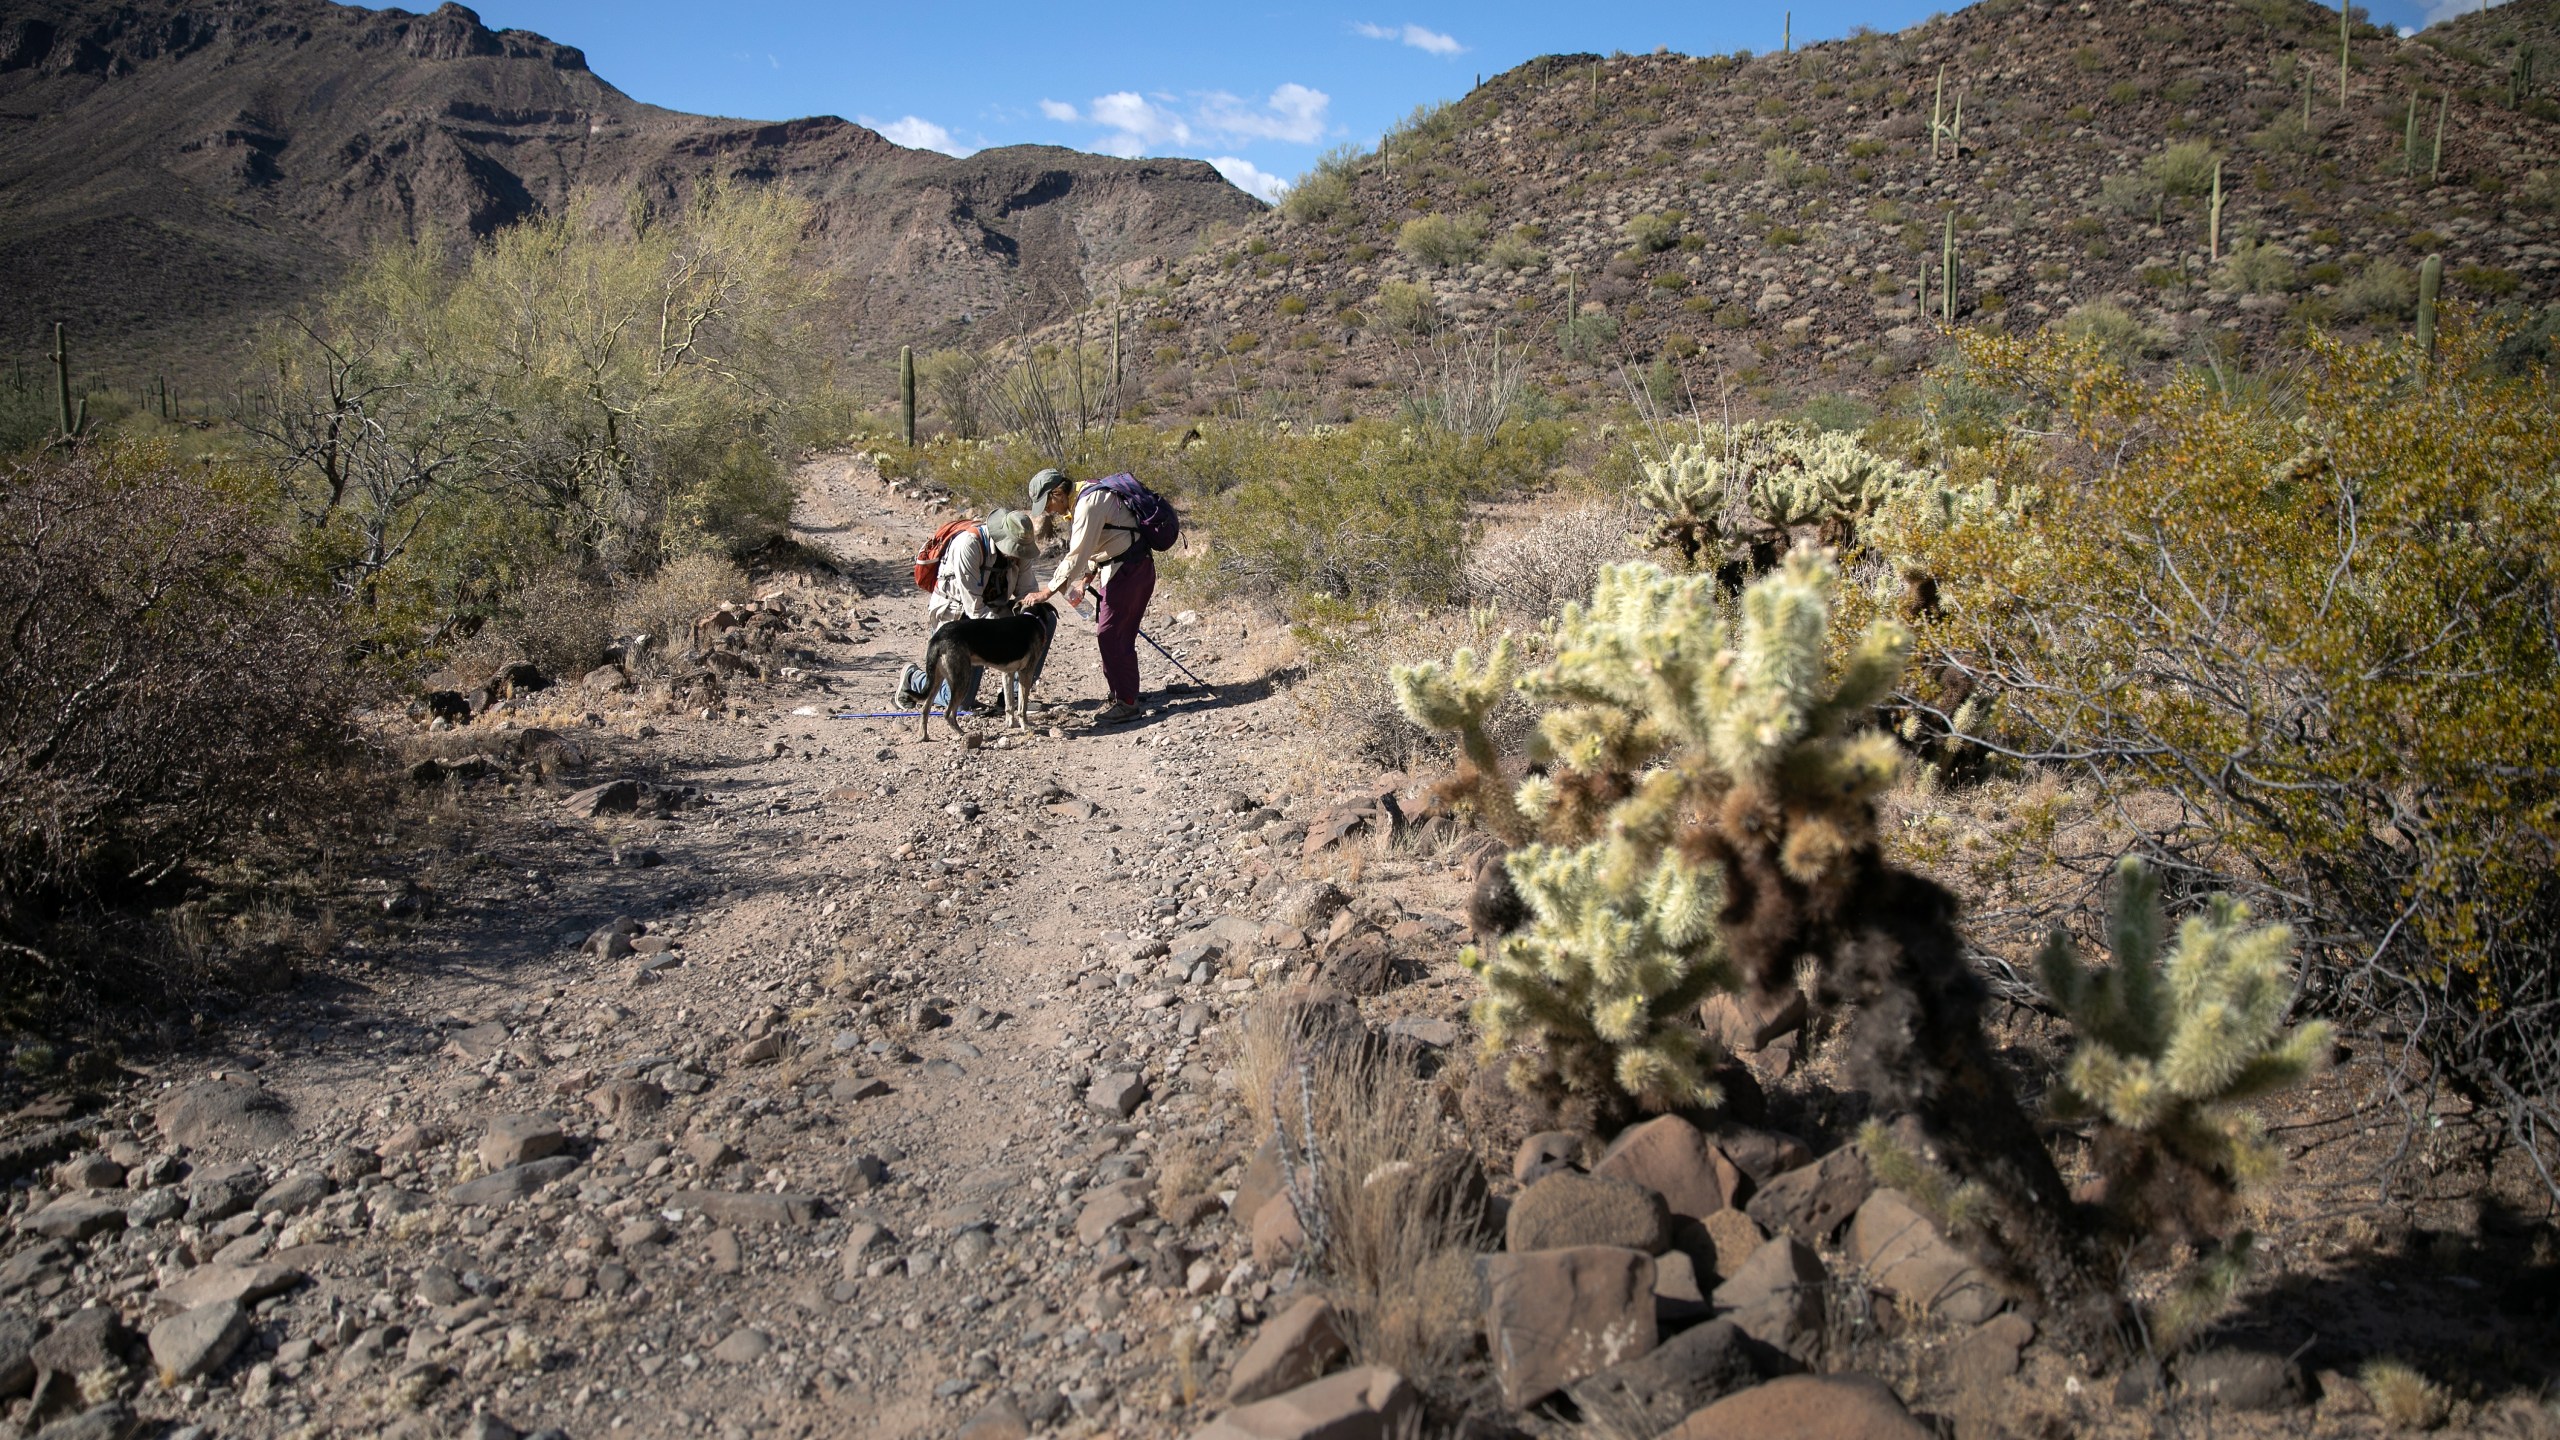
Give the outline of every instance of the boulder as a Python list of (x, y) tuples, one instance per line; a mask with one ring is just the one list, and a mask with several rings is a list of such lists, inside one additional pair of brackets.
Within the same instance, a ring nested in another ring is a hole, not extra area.
[(548, 1184), (567, 1176), (578, 1168), (581, 1162), (573, 1156), (554, 1156), (501, 1170), (452, 1187), (447, 1198), (454, 1204), (464, 1206), (501, 1206), (527, 1199)]
[(538, 1114), (512, 1114), (495, 1117), (490, 1121), (479, 1146), (480, 1160), (493, 1172), (556, 1155), (566, 1148), (568, 1139), (565, 1129), (553, 1116)]
[(956, 1440), (1027, 1440), (1032, 1432), (1030, 1421), (1010, 1395), (999, 1394), (980, 1409), (974, 1417), (960, 1427)]
[(1609, 1246), (1633, 1249), (1652, 1256), (1669, 1247), (1671, 1215), (1661, 1195), (1632, 1181), (1560, 1171), (1541, 1177), (1514, 1199), (1506, 1224), (1506, 1248), (1515, 1253), (1587, 1246)]
[(171, 1143), (197, 1150), (232, 1153), (264, 1149), (290, 1142), (297, 1132), (284, 1101), (249, 1081), (229, 1078), (200, 1080), (181, 1087), (162, 1099), (155, 1111), (156, 1124)]
[(1959, 1324), (1978, 1324), (2000, 1311), (2006, 1302), (1989, 1275), (1942, 1236), (1934, 1224), (1896, 1190), (1877, 1190), (1859, 1207), (1845, 1246), (1852, 1260), (1865, 1269), (1873, 1286), (1932, 1315)]
[(2284, 1355), (2234, 1348), (2217, 1348), (2190, 1354), (2177, 1365), (2179, 1386), (2190, 1396), (2208, 1397), (2214, 1405), (2225, 1410), (2278, 1411), (2300, 1407), (2308, 1402), (2309, 1391), (2301, 1365)]
[(1240, 1181), (1231, 1209), (1233, 1214), (1242, 1217), (1249, 1223), (1259, 1214), (1262, 1206), (1285, 1190), (1286, 1180), (1280, 1161), (1278, 1136), (1274, 1134), (1266, 1138), (1250, 1157)]
[(1672, 1214), (1701, 1220), (1727, 1207), (1743, 1182), (1739, 1170), (1717, 1150), (1697, 1128), (1676, 1115), (1662, 1115), (1622, 1132), (1591, 1171), (1593, 1175), (1630, 1181), (1660, 1194)]
[(1632, 1360), (1654, 1348), (1658, 1334), (1653, 1295), (1654, 1261), (1644, 1250), (1614, 1246), (1590, 1245), (1488, 1256), (1482, 1261), (1489, 1295), (1485, 1330), (1504, 1404), (1522, 1409), (1571, 1383)]
[(30, 1351), (41, 1336), (41, 1324), (31, 1316), (12, 1310), (0, 1310), (0, 1400), (11, 1399), (26, 1394), (34, 1382), (35, 1370)]
[(1252, 1222), (1252, 1253), (1255, 1263), (1266, 1271), (1275, 1270), (1297, 1254), (1305, 1244), (1304, 1229), (1293, 1204), (1287, 1196), (1279, 1195), (1267, 1200), (1254, 1215)]
[(1552, 1171), (1572, 1168), (1584, 1163), (1592, 1146), (1591, 1138), (1576, 1131), (1548, 1131), (1531, 1135), (1522, 1141), (1515, 1153), (1512, 1170), (1513, 1178), (1522, 1185), (1531, 1184)]
[(1645, 1355), (1594, 1374), (1565, 1387), (1584, 1417), (1610, 1434), (1655, 1435), (1680, 1422), (1689, 1413), (1720, 1398), (1759, 1383), (1765, 1376), (1756, 1351), (1746, 1335), (1728, 1321), (1715, 1321), (1680, 1332)]
[(251, 1163), (198, 1168), (189, 1179), (185, 1190), (191, 1222), (201, 1225), (211, 1224), (248, 1210), (266, 1187), (263, 1171)]
[(1363, 1365), (1230, 1411), (1194, 1433), (1193, 1440), (1385, 1440), (1400, 1433), (1418, 1404), (1414, 1391), (1395, 1371)]
[(30, 1359), (38, 1370), (76, 1377), (90, 1371), (123, 1364), (134, 1354), (139, 1338), (112, 1308), (90, 1307), (73, 1313), (30, 1349)]
[(1817, 1254), (1808, 1246), (1788, 1235), (1770, 1239), (1714, 1291), (1714, 1304), (1744, 1333), (1799, 1360), (1810, 1361), (1818, 1351), (1824, 1315), (1827, 1275)]
[(668, 1202), (671, 1207), (700, 1212), (718, 1225), (803, 1228), (814, 1223), (824, 1208), (815, 1196), (792, 1193), (710, 1191), (690, 1190), (676, 1193)]
[(25, 1229), (36, 1234), (59, 1240), (84, 1240), (96, 1235), (125, 1228), (130, 1198), (120, 1192), (108, 1194), (75, 1194), (56, 1199), (22, 1222)]
[(238, 1301), (225, 1299), (201, 1305), (164, 1320), (150, 1331), (149, 1351), (164, 1385), (192, 1380), (216, 1370), (234, 1354), (251, 1331), (249, 1316)]
[(1886, 1384), (1864, 1374), (1784, 1377), (1726, 1397), (1694, 1412), (1659, 1440), (1933, 1440), (1934, 1432), (1914, 1419)]
[(1786, 1133), (1732, 1124), (1718, 1129), (1712, 1138), (1716, 1149), (1756, 1188), (1789, 1171), (1812, 1163), (1817, 1158), (1803, 1141)]
[(1338, 1330), (1331, 1306), (1321, 1297), (1307, 1295), (1264, 1323), (1252, 1343), (1235, 1363), (1226, 1393), (1228, 1404), (1244, 1404), (1261, 1400), (1311, 1382), (1346, 1353), (1346, 1345)]
[(1784, 1172), (1763, 1185), (1745, 1207), (1750, 1218), (1770, 1233), (1791, 1235), (1810, 1244), (1823, 1243), (1851, 1217), (1872, 1191), (1873, 1183), (1863, 1159), (1854, 1149), (1843, 1147), (1808, 1165)]
[(299, 1214), (317, 1205), (331, 1193), (334, 1187), (325, 1175), (314, 1171), (300, 1170), (289, 1173), (259, 1193), (252, 1207), (261, 1215), (273, 1213), (290, 1216)]
[(1145, 1217), (1152, 1210), (1141, 1181), (1122, 1181), (1105, 1187), (1091, 1196), (1085, 1203), (1076, 1222), (1075, 1230), (1079, 1242), (1088, 1246), (1099, 1244), (1114, 1230)]
[(1148, 1096), (1148, 1086), (1139, 1074), (1124, 1071), (1111, 1073), (1098, 1078), (1089, 1087), (1085, 1100), (1091, 1107), (1124, 1119), (1131, 1117)]
[(283, 1264), (237, 1265), (203, 1264), (159, 1290), (155, 1302), (165, 1308), (187, 1310), (224, 1301), (249, 1304), (289, 1291), (306, 1279), (303, 1271)]
[(1746, 1213), (1738, 1210), (1726, 1210), (1709, 1217), (1701, 1228), (1712, 1250), (1712, 1262), (1715, 1275), (1721, 1278), (1731, 1276), (1766, 1243), (1768, 1236)]
[(1996, 1316), (1957, 1344), (1948, 1355), (1947, 1370), (1959, 1393), (1985, 1392), (2017, 1372), (2020, 1366), (2022, 1349), (2032, 1340), (2035, 1332), (2032, 1322), (2013, 1311)]

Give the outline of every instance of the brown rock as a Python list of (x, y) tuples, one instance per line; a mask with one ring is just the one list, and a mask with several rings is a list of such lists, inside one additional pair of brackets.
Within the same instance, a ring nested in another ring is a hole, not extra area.
[(654, 1081), (633, 1079), (611, 1081), (590, 1094), (588, 1100), (605, 1118), (619, 1125), (663, 1111), (669, 1102), (667, 1091)]
[(1616, 1246), (1657, 1254), (1669, 1247), (1670, 1215), (1661, 1195), (1630, 1181), (1559, 1171), (1541, 1178), (1514, 1199), (1506, 1225), (1506, 1248), (1515, 1253), (1586, 1246)]
[(1786, 1235), (1769, 1240), (1714, 1291), (1715, 1303), (1739, 1329), (1754, 1338), (1809, 1363), (1819, 1351), (1827, 1276), (1818, 1255), (1808, 1246)]
[(1979, 1324), (2003, 1308), (2005, 1301), (1987, 1273), (1947, 1240), (1899, 1191), (1877, 1190), (1862, 1204), (1850, 1229), (1846, 1247), (1851, 1258), (1866, 1270), (1872, 1285), (1933, 1315), (1958, 1324)]
[(1643, 1356), (1588, 1377), (1566, 1387), (1583, 1416), (1600, 1434), (1655, 1435), (1678, 1423), (1693, 1410), (1758, 1383), (1764, 1377), (1742, 1332), (1728, 1321), (1714, 1321), (1680, 1332)]
[(1264, 1323), (1254, 1340), (1235, 1363), (1226, 1394), (1228, 1404), (1243, 1404), (1261, 1400), (1313, 1381), (1347, 1351), (1330, 1306), (1322, 1297), (1306, 1296)]
[(1813, 1163), (1782, 1173), (1764, 1185), (1745, 1207), (1749, 1216), (1770, 1234), (1790, 1234), (1809, 1243), (1822, 1243), (1853, 1215), (1871, 1192), (1874, 1185), (1862, 1157), (1853, 1149), (1843, 1147)]
[(1256, 1264), (1266, 1271), (1274, 1270), (1303, 1248), (1305, 1241), (1304, 1231), (1294, 1206), (1286, 1195), (1272, 1197), (1254, 1214), (1252, 1225), (1252, 1253)]
[(1489, 1291), (1486, 1334), (1505, 1405), (1522, 1409), (1573, 1382), (1627, 1362), (1653, 1349), (1658, 1335), (1653, 1296), (1654, 1265), (1651, 1255), (1636, 1248), (1591, 1245), (1485, 1257), (1483, 1264)]
[(2019, 1370), (2022, 1349), (2034, 1338), (2034, 1325), (2023, 1316), (2011, 1311), (1992, 1318), (1955, 1346), (1948, 1357), (1948, 1369), (1959, 1393), (1987, 1391)]
[(1768, 1235), (1747, 1214), (1739, 1210), (1727, 1210), (1708, 1217), (1702, 1227), (1712, 1246), (1714, 1272), (1719, 1277), (1731, 1277), (1766, 1242)]
[(718, 1136), (696, 1132), (686, 1136), (680, 1147), (703, 1171), (714, 1171), (737, 1162), (741, 1157), (738, 1151)]
[(999, 1394), (958, 1430), (957, 1440), (1027, 1440), (1031, 1433), (1030, 1421), (1009, 1396)]
[(488, 1169), (495, 1171), (558, 1154), (567, 1146), (567, 1133), (554, 1117), (537, 1114), (516, 1114), (495, 1117), (491, 1120), (479, 1146), (479, 1157)]
[(745, 1226), (804, 1227), (814, 1222), (822, 1208), (817, 1198), (803, 1194), (688, 1190), (676, 1193), (669, 1202), (672, 1207), (697, 1211), (720, 1225)]
[(1804, 1141), (1785, 1133), (1736, 1125), (1720, 1128), (1712, 1138), (1715, 1147), (1756, 1189), (1782, 1174), (1813, 1162), (1816, 1157)]
[(1933, 1432), (1913, 1419), (1889, 1387), (1869, 1375), (1787, 1376), (1731, 1395), (1691, 1414), (1659, 1440), (1932, 1440)]
[(196, 1081), (170, 1093), (155, 1109), (155, 1121), (169, 1141), (195, 1149), (231, 1153), (263, 1149), (290, 1141), (297, 1132), (284, 1101), (241, 1078)]
[(1232, 1410), (1193, 1434), (1193, 1440), (1385, 1440), (1398, 1433), (1417, 1404), (1413, 1390), (1398, 1374), (1382, 1367), (1364, 1366), (1350, 1369), (1258, 1402)]
[(1750, 991), (1715, 994), (1700, 1006), (1701, 1027), (1727, 1051), (1744, 1055), (1764, 1049), (1780, 1037), (1801, 1029), (1808, 1015), (1808, 1001), (1802, 989), (1791, 986), (1775, 996), (1766, 996)]
[(195, 1269), (158, 1291), (155, 1303), (170, 1310), (186, 1310), (226, 1299), (248, 1305), (292, 1289), (303, 1281), (305, 1273), (289, 1266), (274, 1264), (247, 1266), (208, 1264)]
[(1122, 1181), (1104, 1188), (1086, 1202), (1076, 1223), (1078, 1241), (1089, 1246), (1098, 1244), (1114, 1230), (1143, 1218), (1151, 1208), (1142, 1182)]
[(1693, 1125), (1677, 1116), (1663, 1115), (1622, 1132), (1592, 1171), (1594, 1175), (1627, 1180), (1659, 1193), (1672, 1214), (1700, 1219), (1726, 1208), (1741, 1183), (1741, 1174)]
[(1285, 1190), (1285, 1176), (1279, 1161), (1279, 1138), (1276, 1134), (1267, 1138), (1251, 1155), (1239, 1183), (1231, 1212), (1250, 1221), (1259, 1214), (1263, 1205)]
[(1549, 1131), (1531, 1135), (1522, 1142), (1515, 1153), (1512, 1172), (1515, 1180), (1524, 1185), (1531, 1184), (1551, 1171), (1573, 1167), (1584, 1163), (1591, 1146), (1591, 1137), (1575, 1131)]

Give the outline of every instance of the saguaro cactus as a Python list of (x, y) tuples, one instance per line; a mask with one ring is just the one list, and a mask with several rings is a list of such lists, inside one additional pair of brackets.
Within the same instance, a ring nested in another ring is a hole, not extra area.
[(1955, 227), (1955, 214), (1951, 209), (1946, 218), (1942, 246), (1940, 291), (1941, 295), (1942, 317), (1948, 324), (1953, 322), (1953, 296), (1956, 288), (1957, 268), (1954, 243)]
[(2222, 162), (2218, 157), (2214, 160), (2209, 209), (2209, 259), (2218, 262), (2223, 195), (2221, 179)]
[(2438, 299), (2443, 273), (2443, 262), (2440, 254), (2430, 253), (2421, 264), (2415, 339), (2422, 363), (2431, 364), (2436, 338)]
[(912, 448), (916, 441), (916, 426), (917, 396), (915, 367), (912, 346), (901, 346), (899, 358), (899, 376), (902, 438), (905, 445)]
[(49, 357), (56, 366), (60, 433), (66, 438), (78, 433), (79, 417), (75, 416), (71, 379), (70, 364), (65, 325), (58, 321), (54, 327), (54, 349)]

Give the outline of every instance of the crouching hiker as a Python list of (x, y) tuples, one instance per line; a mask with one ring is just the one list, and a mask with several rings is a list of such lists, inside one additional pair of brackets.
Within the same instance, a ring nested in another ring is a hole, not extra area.
[[(1017, 612), (1036, 585), (1032, 566), (1037, 554), (1030, 517), (1021, 511), (998, 509), (978, 521), (958, 520), (944, 526), (918, 555), (914, 575), (920, 588), (928, 589), (928, 617), (936, 627), (960, 619), (993, 619)], [(983, 670), (973, 664), (968, 668), (957, 708), (975, 713)], [(939, 692), (933, 698), (937, 704), (956, 698)]]
[(1097, 717), (1098, 723), (1121, 723), (1138, 715), (1140, 675), (1136, 652), (1139, 626), (1157, 581), (1153, 555), (1178, 541), (1180, 520), (1172, 506), (1126, 473), (1079, 484), (1057, 469), (1043, 469), (1029, 480), (1029, 498), (1047, 530), (1071, 516), (1067, 554), (1044, 587), (1025, 597), (1026, 604), (1038, 604), (1063, 589), (1071, 607), (1080, 606), (1089, 581), (1097, 596), (1096, 636), (1111, 703)]

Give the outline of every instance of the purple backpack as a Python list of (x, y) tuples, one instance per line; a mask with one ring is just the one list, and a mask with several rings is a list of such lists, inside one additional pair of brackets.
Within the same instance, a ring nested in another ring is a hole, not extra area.
[(1089, 486), (1107, 491), (1119, 499), (1135, 521), (1134, 527), (1116, 526), (1111, 528), (1130, 530), (1152, 551), (1167, 551), (1177, 545), (1180, 535), (1180, 517), (1172, 505), (1129, 474), (1120, 473), (1089, 482)]

